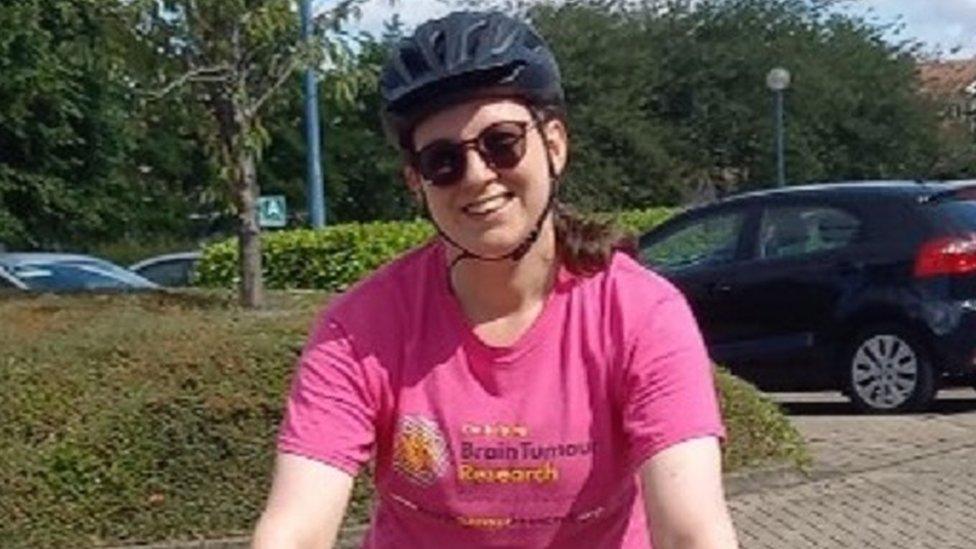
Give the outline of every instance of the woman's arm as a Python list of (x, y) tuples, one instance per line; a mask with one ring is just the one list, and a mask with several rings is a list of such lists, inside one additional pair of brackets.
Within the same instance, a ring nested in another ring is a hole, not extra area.
[(257, 525), (252, 542), (253, 549), (327, 549), (334, 545), (353, 486), (353, 477), (339, 469), (314, 460), (286, 453), (278, 453), (272, 485), (266, 508)]
[(717, 438), (709, 436), (693, 439), (670, 446), (649, 458), (641, 468), (644, 501), (655, 549), (732, 549), (738, 547), (736, 536), (724, 498), (721, 474), (721, 455)]

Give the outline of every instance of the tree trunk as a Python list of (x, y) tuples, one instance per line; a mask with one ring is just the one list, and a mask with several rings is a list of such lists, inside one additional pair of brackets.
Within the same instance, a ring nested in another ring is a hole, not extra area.
[(238, 204), (238, 237), (239, 265), (241, 280), (239, 287), (239, 294), (242, 305), (247, 308), (261, 308), (264, 304), (264, 294), (262, 270), (261, 235), (256, 211), (258, 192), (255, 155), (246, 149), (239, 152), (236, 158), (236, 175), (235, 188)]

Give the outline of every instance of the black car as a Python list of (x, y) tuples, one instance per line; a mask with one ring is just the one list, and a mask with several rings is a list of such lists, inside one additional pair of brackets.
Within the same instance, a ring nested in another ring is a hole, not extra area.
[(673, 282), (686, 294), (699, 322), (713, 360), (766, 390), (843, 390), (861, 410), (894, 412), (926, 408), (940, 386), (976, 382), (976, 180), (944, 183), (907, 181), (822, 184), (745, 193), (684, 211), (640, 237), (641, 261)]

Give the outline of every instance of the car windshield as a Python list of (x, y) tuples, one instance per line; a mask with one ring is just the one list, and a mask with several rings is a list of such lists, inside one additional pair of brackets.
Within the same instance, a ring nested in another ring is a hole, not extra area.
[(63, 261), (37, 262), (15, 266), (8, 270), (31, 290), (77, 290), (110, 289), (149, 288), (153, 286), (144, 279), (110, 263), (94, 260), (67, 260)]

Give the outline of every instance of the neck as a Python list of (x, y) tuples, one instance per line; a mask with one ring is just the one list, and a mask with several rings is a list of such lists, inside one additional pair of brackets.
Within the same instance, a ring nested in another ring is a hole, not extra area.
[[(538, 306), (545, 301), (555, 281), (558, 265), (556, 257), (555, 234), (551, 214), (543, 225), (538, 239), (520, 260), (485, 261), (474, 259), (465, 259), (458, 263), (450, 274), (450, 285), (470, 321), (479, 324), (522, 312)], [(448, 245), (448, 264), (462, 252)]]

